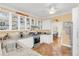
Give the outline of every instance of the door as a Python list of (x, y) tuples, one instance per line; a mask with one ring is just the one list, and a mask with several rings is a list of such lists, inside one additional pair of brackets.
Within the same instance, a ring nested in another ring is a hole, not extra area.
[[(63, 34), (62, 45), (69, 48), (70, 50), (71, 52), (72, 50), (72, 38), (73, 34), (72, 36), (73, 32), (73, 23), (69, 21), (65, 21), (67, 22), (63, 22)], [(69, 54), (72, 55), (72, 53)]]
[[(63, 43), (67, 45), (72, 46), (72, 33), (73, 35), (72, 30), (72, 25), (73, 27), (72, 22), (64, 22), (63, 25), (63, 35), (64, 39), (63, 37)], [(65, 41), (65, 42), (64, 43), (64, 41)]]

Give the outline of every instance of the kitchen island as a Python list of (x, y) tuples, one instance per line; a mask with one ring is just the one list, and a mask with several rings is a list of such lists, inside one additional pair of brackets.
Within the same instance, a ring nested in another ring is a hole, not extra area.
[[(21, 44), (21, 43), (17, 41), (12, 41), (14, 42), (10, 41), (9, 43), (6, 43), (6, 47), (5, 45), (2, 51), (2, 54), (0, 55), (5, 56), (42, 56), (40, 54), (28, 47)], [(10, 42), (11, 42), (11, 43), (10, 44)], [(16, 45), (17, 45), (17, 46), (16, 47)], [(24, 47), (23, 48), (23, 46), (24, 46)]]
[[(52, 35), (48, 34), (32, 35), (28, 35), (30, 34), (26, 35), (23, 35), (25, 36), (21, 38), (20, 39), (18, 35), (14, 36), (13, 35), (11, 36), (10, 34), (10, 38), (5, 40), (3, 40), (3, 43), (4, 45), (2, 49), (1, 47), (2, 53), (1, 55), (6, 56), (42, 56), (40, 54), (32, 49), (34, 46), (34, 37), (40, 37), (40, 39), (39, 44), (44, 43), (48, 43), (48, 44), (52, 42)], [(16, 47), (19, 46), (21, 47), (19, 48)], [(17, 43), (18, 45), (16, 46), (16, 45)], [(1, 43), (1, 45), (2, 45), (2, 44)]]

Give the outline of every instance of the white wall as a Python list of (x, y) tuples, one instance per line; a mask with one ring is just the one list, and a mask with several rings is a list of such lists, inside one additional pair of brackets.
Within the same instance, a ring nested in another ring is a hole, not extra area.
[(73, 26), (73, 46), (72, 51), (74, 56), (79, 55), (79, 8), (75, 8), (72, 10), (72, 14)]
[(58, 36), (61, 37), (62, 33), (62, 29), (63, 23), (61, 22), (53, 22), (53, 28), (52, 29), (53, 33), (58, 32)]
[(42, 29), (46, 30), (50, 30), (51, 28), (51, 21), (49, 20), (43, 20), (42, 23)]

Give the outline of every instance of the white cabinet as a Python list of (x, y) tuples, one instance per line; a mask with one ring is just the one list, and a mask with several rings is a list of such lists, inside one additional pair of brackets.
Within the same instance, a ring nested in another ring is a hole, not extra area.
[(18, 30), (18, 16), (16, 14), (12, 14), (12, 30)]
[(42, 29), (45, 30), (50, 30), (51, 28), (51, 24), (50, 20), (43, 20), (42, 23)]
[(40, 38), (40, 43), (48, 43), (49, 44), (53, 42), (53, 36), (51, 35), (41, 35)]
[(42, 21), (40, 20), (38, 20), (38, 26), (40, 30), (42, 26)]
[(20, 30), (24, 30), (25, 28), (25, 17), (24, 16), (20, 16)]
[(0, 43), (0, 57), (2, 54), (1, 42)]
[(9, 30), (9, 13), (7, 12), (0, 11), (0, 30)]
[(31, 19), (31, 26), (35, 26), (35, 19)]
[(26, 17), (26, 27), (24, 27), (28, 30), (32, 29), (31, 28), (31, 21), (30, 17)]
[(31, 20), (31, 29), (33, 30), (37, 30), (41, 29), (41, 20), (39, 20), (34, 18), (32, 19)]
[[(34, 30), (41, 29), (42, 25), (40, 24), (42, 24), (41, 20), (39, 20), (35, 18), (25, 16), (12, 12), (6, 11), (8, 12), (2, 11), (0, 11), (0, 30)], [(49, 24), (45, 25), (47, 24), (45, 22), (44, 26), (47, 26)], [(46, 27), (47, 28), (50, 26)]]
[(36, 27), (35, 23), (35, 19), (33, 18), (31, 18), (31, 30), (34, 30)]
[(29, 38), (18, 40), (18, 43), (22, 45), (23, 47), (27, 47), (32, 48), (34, 44), (34, 42), (33, 37), (29, 37)]

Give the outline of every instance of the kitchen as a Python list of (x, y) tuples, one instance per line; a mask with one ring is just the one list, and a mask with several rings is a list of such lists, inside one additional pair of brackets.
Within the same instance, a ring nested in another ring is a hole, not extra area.
[[(67, 4), (63, 3), (35, 3), (37, 4), (31, 3), (1, 3), (0, 6), (0, 55), (5, 56), (69, 56), (73, 55), (72, 52), (72, 48), (73, 50), (72, 46), (73, 46), (72, 42), (73, 40), (72, 36), (73, 32), (72, 33), (73, 25), (72, 17), (73, 12), (72, 14), (72, 9), (78, 6), (79, 4), (72, 3), (68, 4), (67, 2)], [(50, 11), (48, 10), (49, 8), (50, 10)], [(56, 9), (58, 11), (55, 11)], [(52, 8), (53, 6), (54, 8)], [(53, 9), (55, 8), (55, 10)], [(53, 11), (55, 12), (52, 12)], [(54, 13), (56, 14), (53, 14)]]

